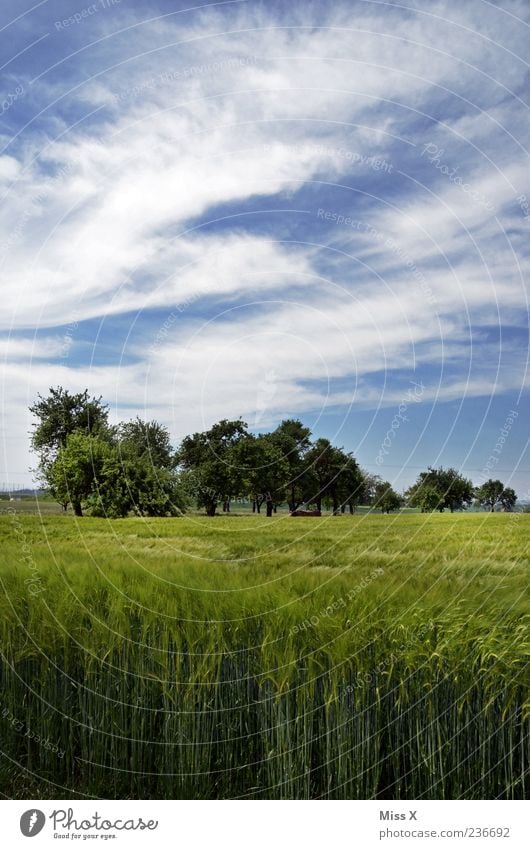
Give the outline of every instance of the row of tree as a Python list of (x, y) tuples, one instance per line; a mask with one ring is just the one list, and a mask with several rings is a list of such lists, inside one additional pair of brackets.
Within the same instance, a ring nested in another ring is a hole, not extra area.
[(31, 439), (39, 459), (38, 474), (57, 501), (80, 517), (86, 507), (95, 515), (120, 518), (132, 512), (144, 516), (178, 516), (193, 502), (213, 517), (219, 505), (227, 512), (233, 499), (249, 498), (255, 512), (272, 515), (280, 504), (286, 503), (292, 512), (304, 504), (320, 510), (325, 506), (337, 514), (348, 510), (353, 513), (358, 505), (369, 505), (388, 513), (407, 503), (424, 511), (463, 510), (474, 501), (489, 509), (514, 509), (516, 494), (499, 481), (488, 481), (478, 488), (454, 469), (430, 469), (421, 473), (414, 485), (401, 497), (389, 483), (362, 470), (353, 455), (323, 438), (312, 441), (310, 430), (296, 419), (284, 420), (272, 433), (253, 435), (242, 420), (222, 420), (206, 431), (187, 436), (174, 452), (167, 429), (157, 422), (133, 421), (110, 426), (108, 408), (100, 398), (90, 397), (88, 391), (72, 394), (60, 387), (51, 389), (47, 397), (40, 396), (30, 409), (36, 420)]
[(512, 511), (517, 501), (516, 493), (512, 488), (506, 487), (501, 481), (489, 479), (480, 486), (476, 488), (470, 479), (466, 478), (454, 469), (430, 468), (420, 474), (414, 485), (405, 492), (405, 501), (408, 505), (421, 508), (422, 512), (441, 511), (448, 509), (452, 512), (465, 509), (474, 502), (478, 505), (492, 512), (498, 507), (506, 511)]

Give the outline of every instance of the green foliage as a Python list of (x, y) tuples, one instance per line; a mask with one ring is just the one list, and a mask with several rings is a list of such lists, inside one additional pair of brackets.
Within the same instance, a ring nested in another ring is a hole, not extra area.
[(112, 454), (104, 463), (95, 488), (90, 499), (93, 516), (105, 516), (109, 518), (122, 518), (132, 512), (140, 516), (162, 517), (167, 516), (178, 516), (185, 511), (186, 503), (182, 493), (177, 475), (170, 469), (153, 466), (150, 453), (123, 456), (115, 449)]
[(380, 509), (384, 513), (389, 513), (399, 509), (401, 505), (402, 501), (401, 497), (396, 493), (388, 481), (381, 481), (375, 486), (374, 499), (374, 506)]
[(133, 457), (131, 458), (142, 457), (154, 468), (171, 469), (176, 466), (176, 459), (171, 444), (169, 432), (165, 427), (156, 421), (146, 422), (137, 417), (134, 421), (121, 423), (118, 430), (120, 453), (124, 458)]
[(477, 503), (493, 512), (496, 506), (501, 506), (506, 512), (511, 512), (515, 506), (517, 499), (515, 492), (512, 488), (505, 488), (503, 483), (499, 480), (488, 479), (481, 487), (477, 488), (475, 494)]
[(78, 431), (86, 435), (104, 435), (108, 433), (108, 407), (102, 403), (102, 398), (90, 397), (88, 390), (73, 394), (61, 387), (50, 388), (48, 397), (38, 396), (38, 401), (29, 408), (36, 419), (31, 439), (32, 447), (39, 457), (41, 470), (46, 480), (46, 470), (61, 448), (66, 448), (68, 436)]
[(322, 500), (328, 501), (331, 505), (334, 513), (338, 514), (340, 507), (349, 504), (353, 509), (360, 501), (364, 492), (364, 481), (362, 473), (355, 459), (348, 453), (332, 445), (328, 439), (320, 438), (314, 443), (309, 451), (305, 454), (304, 461), (309, 471), (313, 473), (315, 481), (311, 481), (312, 491), (304, 500), (309, 503), (315, 503), (318, 509), (321, 509)]
[(294, 510), (302, 503), (307, 500), (308, 496), (316, 492), (316, 480), (313, 470), (309, 469), (305, 460), (305, 456), (310, 448), (311, 444), (310, 438), (311, 434), (310, 429), (304, 426), (301, 421), (294, 419), (285, 419), (270, 435), (270, 439), (280, 450), (289, 468), (288, 479), (285, 486), (286, 494), (290, 510)]
[(108, 443), (96, 436), (77, 431), (67, 435), (65, 447), (61, 447), (55, 459), (48, 468), (47, 475), (48, 482), (53, 495), (62, 504), (70, 502), (76, 515), (81, 516), (83, 503), (87, 501), (94, 492), (97, 487), (105, 461), (110, 455), (111, 449)]
[(441, 512), (448, 508), (451, 512), (464, 509), (472, 503), (474, 496), (474, 489), (471, 480), (467, 479), (456, 470), (452, 468), (445, 469), (441, 467), (437, 469), (430, 467), (420, 474), (416, 482), (406, 493), (408, 503), (412, 506), (421, 508), (422, 512), (437, 510)]
[(269, 435), (254, 436), (249, 434), (239, 441), (234, 451), (234, 460), (239, 472), (242, 492), (248, 492), (254, 508), (259, 514), (263, 502), (267, 500), (267, 508), (268, 516), (272, 515), (272, 505), (285, 501), (285, 491), (286, 485), (289, 480), (289, 464), (279, 447)]
[[(311, 431), (297, 419), (285, 419), (272, 433), (253, 436), (243, 420), (221, 420), (208, 430), (185, 437), (177, 452), (173, 452), (168, 430), (156, 421), (145, 422), (138, 418), (113, 428), (108, 426), (108, 411), (98, 398), (90, 398), (88, 390), (74, 395), (59, 387), (29, 408), (38, 420), (32, 437), (33, 449), (39, 453), (41, 474), (55, 498), (66, 508), (70, 502), (78, 516), (84, 503), (91, 507), (95, 516), (124, 517), (131, 512), (144, 516), (171, 516), (181, 514), (187, 501), (193, 500), (212, 517), (220, 501), (227, 512), (232, 498), (249, 497), (258, 513), (265, 500), (269, 518), (278, 505), (286, 501), (292, 512), (303, 503), (330, 506), (336, 516), (348, 506), (352, 514), (358, 504), (373, 504), (386, 513), (399, 508), (401, 500), (388, 483), (362, 471), (354, 457), (322, 437), (311, 443)], [(472, 483), (453, 468), (429, 467), (406, 493), (408, 504), (424, 512), (466, 509), (476, 495), (477, 502), (493, 511), (498, 504), (506, 511), (513, 511), (516, 501), (515, 492), (498, 481), (487, 481), (475, 494)]]
[(194, 493), (199, 507), (205, 507), (208, 515), (213, 516), (219, 501), (226, 501), (233, 495), (241, 491), (243, 479), (243, 471), (237, 464), (236, 445), (247, 436), (246, 423), (239, 419), (234, 421), (223, 420), (213, 426), (209, 430), (188, 436), (183, 440), (177, 455), (177, 462), (185, 474), (184, 480), (188, 493)]
[[(85, 507), (90, 508), (93, 515), (111, 518), (125, 517), (131, 512), (144, 516), (176, 516), (183, 512), (185, 505), (174, 468), (175, 462), (167, 429), (155, 421), (145, 422), (138, 418), (134, 422), (124, 423), (113, 429), (107, 426), (107, 412), (95, 398), (90, 402), (87, 392), (72, 396), (62, 390), (52, 391), (51, 399), (41, 400), (38, 405), (42, 423), (36, 430), (36, 440), (45, 451), (44, 474), (52, 495), (65, 509), (70, 502), (76, 515), (81, 516)], [(63, 402), (68, 414), (61, 419), (59, 404)], [(78, 428), (63, 434), (76, 423)]]

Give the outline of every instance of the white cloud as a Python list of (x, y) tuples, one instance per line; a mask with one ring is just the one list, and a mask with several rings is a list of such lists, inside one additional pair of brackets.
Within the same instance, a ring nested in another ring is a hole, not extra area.
[[(408, 11), (364, 4), (330, 7), (297, 3), (281, 13), (249, 4), (176, 16), (141, 25), (131, 8), (119, 16), (125, 31), (111, 38), (112, 21), (101, 16), (102, 42), (77, 56), (73, 91), (57, 71), (27, 86), (27, 103), (53, 103), (40, 125), (0, 158), (0, 282), (0, 330), (48, 328), (47, 336), (35, 344), (15, 336), (0, 346), (9, 363), (4, 367), (4, 430), (22, 434), (23, 410), (38, 392), (58, 383), (75, 388), (86, 384), (123, 408), (156, 411), (178, 434), (225, 414), (269, 417), (355, 401), (376, 405), (382, 393), (369, 382), (372, 375), (429, 364), (443, 376), (439, 399), (518, 388), (519, 368), (495, 382), (484, 365), (474, 363), (469, 383), (442, 370), (460, 358), (462, 374), (467, 370), (469, 325), (516, 324), (527, 301), (521, 275), (530, 271), (518, 193), (530, 191), (527, 163), (515, 141), (528, 130), (519, 103), (509, 93), (523, 85), (525, 36), (516, 20), (493, 6), (438, 3)], [(136, 365), (87, 368), (77, 361), (60, 362), (64, 339), (52, 329), (87, 319), (156, 309), (175, 314), (165, 335), (146, 321), (145, 347), (134, 350)], [(299, 187), (310, 185), (315, 206), (330, 196), (370, 224), (377, 236), (343, 227), (322, 227), (315, 240), (316, 218), (308, 208), (276, 217), (266, 209), (297, 207)], [(425, 143), (435, 143), (497, 216), (420, 155)], [(221, 311), (239, 307), (202, 327), (195, 315), (217, 303)], [(376, 155), (393, 163), (393, 174), (375, 173), (366, 160)], [(271, 378), (268, 350), (282, 351)], [(245, 301), (270, 302), (260, 308), (241, 308)], [(525, 14), (521, 4), (509, 3), (508, 12)]]

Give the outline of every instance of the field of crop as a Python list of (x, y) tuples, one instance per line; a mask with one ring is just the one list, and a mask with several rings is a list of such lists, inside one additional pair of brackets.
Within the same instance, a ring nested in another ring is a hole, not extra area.
[(293, 520), (285, 515), (114, 521), (16, 513), (0, 515), (1, 642), (2, 648), (0, 793), (11, 798), (523, 798), (528, 764), (528, 583), (530, 515), (516, 514), (353, 516)]

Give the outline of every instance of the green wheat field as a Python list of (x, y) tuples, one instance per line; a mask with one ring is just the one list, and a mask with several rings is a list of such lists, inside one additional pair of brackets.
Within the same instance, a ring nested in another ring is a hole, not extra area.
[(67, 516), (25, 514), (17, 511), (0, 515), (1, 641), (2, 656), (0, 793), (11, 798), (56, 798), (443, 799), (524, 798), (528, 773), (528, 582), (530, 514), (356, 515), (316, 519), (252, 516), (107, 521)]

